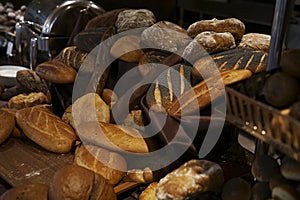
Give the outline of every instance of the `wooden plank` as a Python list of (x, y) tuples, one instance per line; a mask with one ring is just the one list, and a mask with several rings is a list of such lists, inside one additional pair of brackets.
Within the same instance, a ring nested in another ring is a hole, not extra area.
[(0, 176), (9, 184), (14, 187), (20, 185), (34, 183), (41, 183), (48, 184), (56, 170), (65, 165), (73, 163), (74, 155), (70, 153), (68, 154), (57, 154), (46, 151), (41, 148), (35, 144), (27, 140), (15, 139), (16, 138), (11, 138), (4, 143), (0, 145)]

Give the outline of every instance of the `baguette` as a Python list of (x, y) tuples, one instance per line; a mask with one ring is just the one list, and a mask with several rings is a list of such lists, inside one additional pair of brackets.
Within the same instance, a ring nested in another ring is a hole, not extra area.
[[(216, 80), (216, 76), (212, 76), (205, 81), (203, 81), (193, 87), (184, 93), (177, 99), (173, 102), (169, 110), (169, 115), (178, 116), (188, 115), (193, 113), (199, 109), (200, 110), (208, 106), (211, 102), (215, 100), (219, 97), (224, 94), (220, 88), (220, 82)], [(252, 75), (252, 72), (248, 70), (229, 70), (220, 73), (224, 85), (228, 85), (248, 78)], [(211, 89), (207, 87), (206, 83), (210, 83)]]

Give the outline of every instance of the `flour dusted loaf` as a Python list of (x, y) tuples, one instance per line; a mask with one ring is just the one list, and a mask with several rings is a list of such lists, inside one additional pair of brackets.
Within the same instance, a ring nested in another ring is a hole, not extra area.
[(10, 135), (12, 132), (15, 126), (15, 120), (14, 115), (2, 109), (0, 109), (0, 144), (6, 140)]
[(149, 151), (147, 144), (141, 134), (138, 130), (130, 127), (102, 122), (87, 122), (83, 123), (76, 127), (76, 131), (82, 141), (91, 143), (104, 148), (115, 151), (125, 151), (137, 153), (148, 153)]
[(51, 61), (46, 61), (38, 65), (35, 69), (36, 73), (42, 78), (49, 82), (59, 84), (67, 84), (72, 83), (74, 82), (77, 75), (77, 73), (74, 68), (67, 64), (61, 61), (57, 60), (49, 60)]
[(224, 182), (224, 176), (222, 168), (216, 163), (206, 160), (190, 160), (182, 165), (178, 168), (168, 174), (159, 181), (157, 186), (156, 197), (159, 200), (172, 199), (181, 200), (186, 199), (192, 195), (196, 193), (203, 193), (209, 191), (220, 191), (222, 186)]
[(156, 21), (155, 15), (152, 12), (152, 11), (145, 9), (126, 9), (128, 10), (121, 11), (118, 15), (117, 19), (115, 23), (116, 28), (118, 33), (132, 29), (146, 27), (148, 27), (154, 24)]
[(126, 174), (127, 166), (126, 161), (121, 155), (96, 146), (90, 145), (81, 145), (76, 148), (74, 162), (74, 164), (83, 167), (103, 176), (108, 182), (110, 184), (114, 185), (118, 183), (124, 176)]
[(205, 31), (224, 32), (229, 32), (233, 35), (236, 40), (241, 40), (245, 32), (245, 26), (243, 22), (238, 19), (234, 18), (221, 19), (221, 20), (214, 18), (209, 20), (204, 20), (198, 21), (192, 24), (188, 27), (187, 32), (189, 36), (194, 38), (195, 37), (200, 33)]
[(16, 116), (16, 120), (19, 126), (27, 137), (45, 149), (52, 152), (57, 153), (66, 153), (70, 151), (74, 143), (77, 138), (75, 133), (72, 127), (63, 121), (57, 116), (47, 109), (41, 106), (33, 106), (35, 107), (25, 108), (17, 111)]
[(269, 52), (270, 46), (271, 35), (264, 34), (258, 33), (246, 33), (248, 34), (244, 34), (237, 48), (251, 48), (255, 50), (261, 50), (259, 51)]

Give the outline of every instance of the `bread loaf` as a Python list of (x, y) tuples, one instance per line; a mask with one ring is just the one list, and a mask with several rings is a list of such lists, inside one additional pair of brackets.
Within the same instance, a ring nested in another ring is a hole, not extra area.
[(66, 165), (56, 171), (50, 182), (49, 187), (49, 200), (57, 200), (59, 199), (64, 200), (68, 199), (77, 200), (89, 200), (93, 188), (94, 182), (94, 173), (91, 171), (82, 167), (74, 165)]
[(50, 104), (51, 102), (51, 101), (48, 96), (41, 92), (32, 92), (27, 95), (28, 94), (20, 94), (11, 98), (8, 102), (8, 107), (14, 109), (20, 109), (34, 106), (39, 105), (46, 104)]
[(222, 186), (224, 182), (224, 177), (223, 172), (220, 166), (213, 162), (206, 160), (191, 160), (180, 166), (180, 167), (169, 173), (159, 181), (157, 187), (156, 196), (158, 200), (173, 199), (181, 200), (186, 199), (193, 195), (197, 193), (203, 193), (209, 191), (220, 191)]
[(112, 152), (109, 151), (99, 147), (90, 145), (81, 145), (76, 148), (74, 162), (77, 165), (88, 169), (102, 176), (107, 180), (109, 184), (114, 185), (116, 184), (125, 176), (127, 168), (126, 160), (120, 155), (116, 153)]
[(156, 19), (152, 11), (145, 9), (126, 9), (128, 10), (121, 11), (118, 15), (117, 19), (115, 23), (116, 28), (118, 33), (132, 29), (146, 27), (148, 27), (152, 25), (156, 22)]
[(0, 197), (1, 200), (15, 200), (19, 199), (26, 200), (48, 200), (48, 185), (44, 184), (37, 183), (33, 183), (31, 184), (27, 184), (14, 187), (10, 189), (3, 193)]
[(282, 163), (280, 167), (281, 175), (282, 173), (283, 177), (289, 180), (296, 181), (300, 181), (300, 163), (297, 161), (293, 159), (286, 156), (282, 159)]
[(27, 137), (45, 149), (52, 152), (59, 153), (65, 153), (70, 151), (77, 137), (72, 127), (63, 121), (57, 116), (45, 108), (38, 106), (33, 106), (35, 107), (25, 108), (17, 111), (16, 116), (16, 120), (19, 126)]
[(146, 168), (142, 170), (143, 169), (132, 169), (127, 171), (125, 179), (129, 181), (133, 181), (139, 183), (147, 183), (152, 182), (154, 178), (153, 179), (153, 174), (152, 170), (148, 167), (146, 167)]
[(241, 40), (241, 39), (245, 32), (245, 26), (243, 22), (238, 19), (234, 18), (229, 18), (218, 20), (220, 19), (213, 18), (215, 19), (207, 20), (201, 20), (194, 23), (189, 26), (187, 30), (188, 35), (193, 38), (200, 33), (206, 31), (212, 31), (220, 33), (225, 32), (229, 32), (233, 35), (236, 40)]
[(229, 180), (224, 184), (221, 195), (222, 196), (222, 200), (233, 200), (231, 199), (240, 200), (250, 200), (251, 198), (251, 187), (250, 183), (239, 177), (234, 177)]
[(106, 179), (100, 175), (96, 174), (94, 174), (95, 176), (94, 180), (94, 184), (92, 192), (90, 198), (90, 200), (117, 200), (117, 195), (112, 185), (108, 183)]
[[(218, 98), (223, 95), (225, 95), (224, 91), (220, 90), (220, 84), (228, 85), (248, 78), (252, 75), (251, 71), (247, 70), (229, 70), (219, 73), (222, 80), (218, 81), (215, 76), (210, 77), (204, 81), (201, 82), (185, 92), (178, 98), (171, 105), (168, 113), (171, 115), (180, 116), (191, 114), (198, 110), (202, 109), (209, 105), (210, 103)], [(208, 88), (207, 84), (210, 84), (210, 88)]]
[(255, 158), (251, 167), (251, 172), (254, 177), (259, 181), (264, 182), (269, 182), (270, 180), (275, 174), (280, 173), (280, 170), (279, 165), (276, 160), (272, 157), (268, 155), (262, 154), (264, 155), (259, 155)]
[(146, 189), (144, 190), (143, 191), (140, 195), (139, 198), (139, 200), (157, 200), (156, 195), (156, 190), (158, 182), (152, 182), (152, 183), (148, 185)]
[(78, 134), (82, 141), (87, 142), (115, 151), (125, 151), (139, 153), (145, 153), (149, 152), (147, 144), (142, 136), (139, 131), (133, 128), (119, 125), (101, 122), (87, 122), (79, 125), (76, 129), (77, 134)]
[(60, 61), (56, 60), (49, 60), (51, 61), (46, 61), (40, 64), (39, 63), (35, 69), (36, 73), (42, 78), (49, 82), (59, 84), (65, 84), (72, 83), (74, 82), (77, 75), (77, 73), (74, 68)]
[(144, 54), (140, 59), (138, 64), (139, 64), (138, 68), (140, 72), (143, 76), (146, 76), (149, 72), (159, 66), (156, 64), (162, 64), (163, 60), (169, 55), (168, 53), (161, 51), (156, 51), (152, 50), (154, 51), (149, 51)]
[(237, 48), (251, 48), (255, 50), (258, 50), (263, 51), (268, 53), (270, 49), (270, 44), (271, 36), (266, 34), (256, 33), (246, 33), (248, 34), (244, 34)]
[(65, 47), (54, 59), (64, 63), (69, 66), (73, 67), (77, 72), (86, 58), (88, 54), (89, 53), (85, 51), (76, 46), (67, 46), (69, 47)]
[(2, 109), (0, 109), (0, 144), (2, 143), (9, 137), (13, 130), (15, 126), (15, 120), (14, 115)]
[(22, 70), (17, 72), (16, 78), (19, 84), (23, 87), (29, 92), (42, 92), (46, 95), (49, 91), (48, 87), (45, 81), (37, 75), (35, 71), (31, 70)]
[(138, 62), (141, 57), (142, 57), (144, 53), (139, 44), (141, 40), (140, 36), (134, 35), (126, 35), (120, 38), (115, 42), (110, 50), (111, 55), (123, 61), (128, 62)]

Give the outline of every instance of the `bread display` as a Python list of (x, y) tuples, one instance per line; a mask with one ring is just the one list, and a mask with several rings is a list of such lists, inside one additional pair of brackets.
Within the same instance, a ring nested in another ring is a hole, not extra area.
[(255, 50), (258, 50), (263, 51), (268, 53), (270, 49), (270, 47), (271, 35), (264, 34), (258, 33), (246, 33), (248, 34), (244, 34), (240, 42), (237, 47), (238, 48), (251, 48)]
[(0, 109), (0, 144), (6, 140), (10, 135), (14, 129), (15, 127), (15, 120), (14, 115), (2, 109)]
[(155, 15), (149, 10), (145, 9), (126, 9), (128, 10), (121, 11), (118, 15), (117, 19), (115, 23), (116, 28), (118, 33), (132, 29), (147, 27), (148, 27), (154, 24), (156, 21)]
[(229, 32), (233, 35), (236, 40), (240, 40), (243, 36), (245, 32), (245, 26), (243, 22), (238, 19), (234, 18), (221, 19), (221, 20), (214, 18), (215, 19), (205, 20), (201, 20), (196, 22), (192, 24), (188, 27), (187, 32), (189, 36), (194, 38), (195, 36), (204, 31), (224, 32)]
[(32, 92), (27, 95), (25, 94), (20, 94), (11, 98), (8, 102), (8, 107), (14, 109), (20, 109), (34, 106), (39, 105), (45, 104), (49, 104), (51, 101), (48, 96), (41, 92)]
[(46, 61), (38, 65), (35, 69), (36, 73), (42, 78), (47, 81), (52, 83), (63, 84), (73, 83), (74, 82), (77, 75), (77, 73), (74, 68), (65, 63), (58, 60), (49, 60), (51, 61)]
[(139, 153), (148, 153), (149, 151), (147, 144), (141, 134), (138, 130), (130, 127), (119, 125), (102, 122), (87, 122), (79, 125), (76, 129), (77, 134), (78, 134), (82, 141), (91, 143), (111, 150), (118, 151), (125, 151)]
[(33, 106), (35, 107), (25, 108), (17, 111), (16, 116), (16, 120), (19, 126), (27, 137), (42, 147), (51, 152), (60, 153), (65, 153), (70, 151), (73, 146), (76, 139), (76, 135), (72, 127), (63, 121), (57, 116), (45, 108), (38, 106)]
[(22, 71), (18, 71), (16, 75), (16, 78), (19, 84), (25, 88), (28, 92), (43, 92), (44, 94), (48, 94), (49, 92), (48, 86), (47, 86), (46, 82), (42, 78), (38, 76), (34, 70), (20, 70)]
[(220, 191), (221, 188), (224, 182), (224, 177), (223, 172), (220, 166), (213, 162), (205, 160), (190, 160), (182, 165), (178, 168), (168, 174), (159, 181), (157, 186), (156, 197), (158, 200), (173, 199), (185, 199), (192, 195), (196, 193), (203, 193), (209, 191)]
[(30, 200), (48, 200), (48, 185), (44, 184), (35, 183), (31, 184), (21, 185), (8, 190), (0, 196), (0, 199), (3, 200), (15, 200), (19, 199)]
[(82, 145), (77, 147), (75, 153), (74, 164), (88, 169), (98, 174), (99, 174), (107, 180), (109, 184), (114, 185), (115, 185), (125, 176), (127, 168), (126, 160), (120, 155), (102, 148), (90, 145)]

